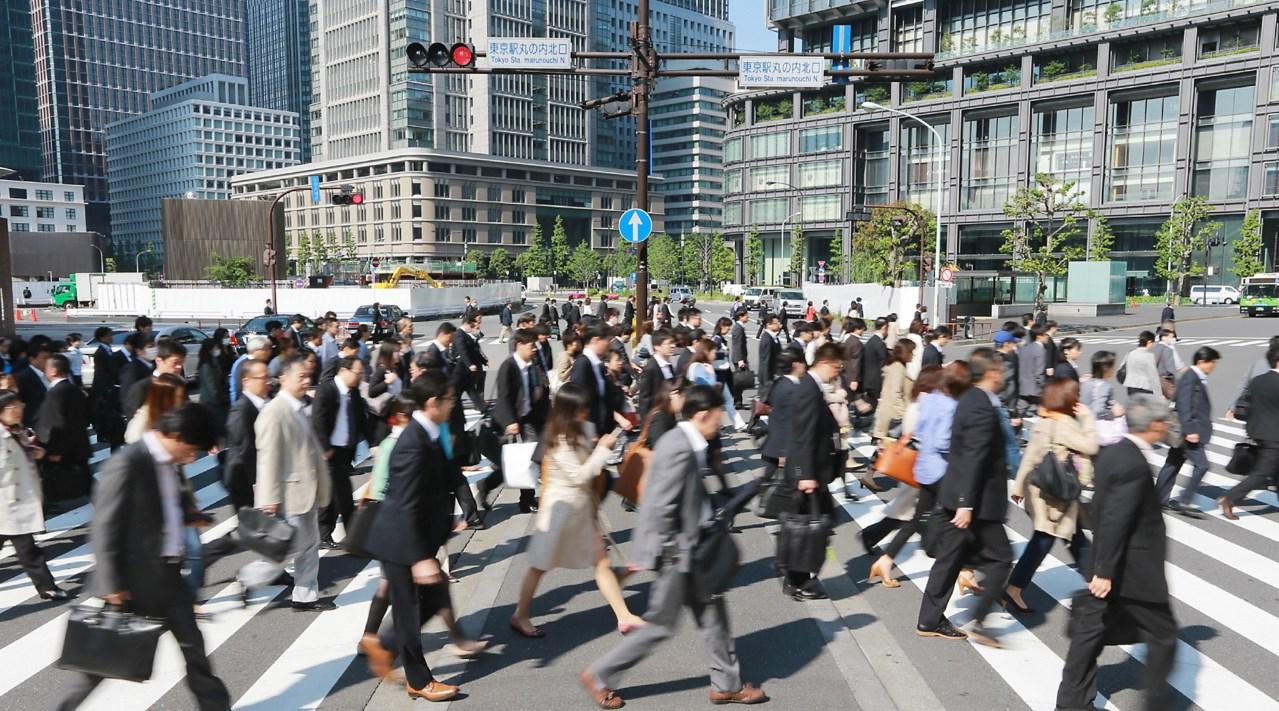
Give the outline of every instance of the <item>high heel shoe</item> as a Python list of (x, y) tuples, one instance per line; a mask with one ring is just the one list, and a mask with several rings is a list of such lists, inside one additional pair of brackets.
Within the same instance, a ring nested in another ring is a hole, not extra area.
[(885, 588), (897, 588), (901, 586), (900, 582), (895, 579), (892, 573), (891, 564), (887, 565), (889, 569), (885, 570), (878, 560), (871, 566), (867, 581), (872, 584), (877, 577)]
[(961, 572), (957, 580), (958, 593), (961, 595), (967, 592), (971, 592), (975, 594), (980, 594), (984, 592), (984, 588), (976, 582), (971, 573)]
[(1002, 596), (1001, 601), (1005, 609), (1021, 614), (1034, 614), (1033, 608), (1023, 604), (1019, 604), (1013, 599), (1009, 593), (1004, 592)]

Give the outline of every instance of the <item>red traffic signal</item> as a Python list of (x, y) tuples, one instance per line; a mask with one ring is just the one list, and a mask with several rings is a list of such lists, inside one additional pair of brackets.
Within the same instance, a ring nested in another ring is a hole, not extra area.
[(362, 205), (364, 201), (363, 194), (351, 185), (343, 185), (337, 194), (333, 195), (332, 200), (333, 204), (338, 205)]
[(461, 68), (470, 68), (474, 66), (475, 60), (475, 51), (471, 45), (459, 42), (450, 46), (440, 42), (436, 42), (426, 46), (417, 42), (409, 44), (406, 49), (406, 55), (411, 65), (418, 68), (428, 69), (432, 66), (439, 68), (444, 68), (451, 65)]
[(451, 47), (450, 54), (453, 64), (459, 67), (470, 67), (474, 65), (475, 59), (474, 49), (470, 45), (463, 43), (456, 43)]

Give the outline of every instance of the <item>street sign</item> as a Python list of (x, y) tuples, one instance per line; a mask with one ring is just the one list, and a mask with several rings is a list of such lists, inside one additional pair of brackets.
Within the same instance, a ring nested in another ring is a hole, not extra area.
[(872, 218), (872, 213), (870, 209), (863, 206), (856, 206), (846, 213), (846, 220), (853, 222), (869, 222)]
[(739, 71), (738, 84), (741, 89), (776, 87), (797, 88), (821, 88), (825, 83), (825, 58), (779, 54), (772, 55), (742, 56), (739, 60)]
[(488, 46), (487, 59), (492, 68), (538, 69), (572, 69), (572, 46), (570, 38), (543, 38), (513, 37), (511, 38), (491, 38)]
[(313, 204), (318, 204), (322, 201), (321, 188), (321, 180), (319, 175), (312, 175), (310, 178), (311, 197)]
[(826, 264), (826, 260), (819, 260), (818, 262), (818, 266), (820, 270), (824, 270)]
[(638, 243), (645, 241), (651, 234), (653, 230), (653, 224), (650, 214), (637, 208), (632, 208), (623, 213), (619, 222), (619, 233), (627, 242)]
[(942, 267), (939, 272), (939, 279), (945, 287), (953, 284), (954, 272), (950, 267)]

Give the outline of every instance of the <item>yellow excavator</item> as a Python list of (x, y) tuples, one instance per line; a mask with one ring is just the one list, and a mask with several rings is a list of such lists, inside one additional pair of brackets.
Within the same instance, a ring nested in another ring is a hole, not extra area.
[(409, 282), (408, 286), (414, 286), (413, 282), (423, 282), (427, 285), (434, 288), (440, 288), (444, 286), (426, 270), (406, 265), (400, 265), (381, 271), (374, 271), (372, 287), (386, 289), (397, 288), (402, 281)]

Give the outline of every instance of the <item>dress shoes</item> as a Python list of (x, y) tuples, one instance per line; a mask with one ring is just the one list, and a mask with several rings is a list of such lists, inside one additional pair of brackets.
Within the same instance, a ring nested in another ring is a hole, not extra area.
[(800, 601), (828, 599), (828, 595), (816, 580), (813, 580), (802, 586), (797, 586), (787, 581), (783, 583), (783, 593), (794, 600)]
[(341, 545), (337, 543), (330, 538), (325, 538), (320, 541), (319, 548), (327, 550), (341, 550)]
[(602, 709), (621, 709), (625, 704), (624, 700), (613, 690), (601, 684), (589, 670), (583, 670), (579, 676), (579, 681), (597, 706)]
[(745, 684), (737, 692), (724, 692), (712, 690), (709, 695), (710, 702), (715, 705), (732, 704), (744, 704), (749, 705), (763, 703), (769, 699), (762, 689), (751, 684)]
[(967, 638), (967, 634), (956, 628), (947, 619), (943, 619), (941, 623), (935, 627), (917, 626), (916, 632), (918, 636), (927, 637), (937, 637), (950, 640), (962, 640)]
[(291, 602), (291, 608), (297, 612), (328, 611), (337, 609), (338, 606), (331, 600), (327, 599), (319, 599), (309, 602)]
[(1164, 505), (1170, 510), (1191, 518), (1203, 518), (1203, 512), (1198, 506), (1188, 503), (1184, 503), (1177, 499), (1171, 499)]
[(43, 600), (64, 601), (72, 599), (72, 595), (68, 591), (56, 586), (50, 589), (38, 591), (38, 596)]
[(457, 696), (459, 692), (459, 687), (454, 685), (445, 684), (436, 680), (432, 680), (427, 686), (420, 689), (416, 689), (406, 685), (406, 690), (411, 701), (420, 698), (433, 702), (439, 702), (448, 700)]
[(979, 622), (975, 622), (969, 626), (967, 632), (968, 636), (972, 638), (974, 642), (993, 648), (1002, 649), (1004, 645)]
[(1217, 499), (1217, 502), (1221, 509), (1223, 517), (1229, 520), (1238, 520), (1238, 515), (1234, 513), (1234, 503), (1229, 499), (1223, 496)]

